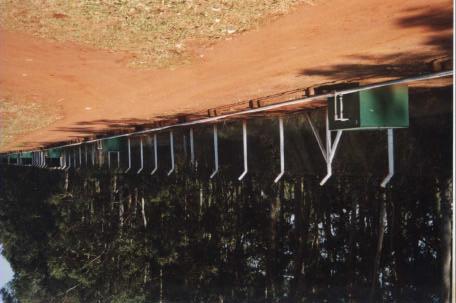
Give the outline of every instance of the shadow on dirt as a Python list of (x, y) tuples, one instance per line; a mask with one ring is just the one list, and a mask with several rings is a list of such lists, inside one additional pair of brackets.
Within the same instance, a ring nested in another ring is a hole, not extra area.
[(423, 45), (434, 48), (439, 53), (438, 57), (432, 56), (418, 48), (415, 53), (407, 53), (399, 52), (382, 56), (347, 56), (347, 61), (356, 62), (360, 63), (340, 64), (328, 66), (323, 65), (318, 68), (309, 69), (305, 68), (300, 71), (298, 76), (321, 76), (328, 77), (335, 81), (343, 81), (359, 79), (365, 80), (376, 77), (404, 77), (426, 73), (432, 71), (432, 65), (435, 60), (448, 61), (452, 61), (452, 39), (453, 33), (452, 24), (453, 20), (452, 7), (441, 7), (437, 8), (421, 7), (417, 7), (408, 11), (406, 16), (396, 20), (397, 24), (404, 28), (416, 28), (426, 32), (433, 32), (432, 35), (423, 34), (424, 40)]

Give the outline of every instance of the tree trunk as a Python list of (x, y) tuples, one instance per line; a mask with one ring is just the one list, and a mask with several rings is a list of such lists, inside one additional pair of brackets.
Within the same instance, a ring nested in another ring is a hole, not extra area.
[(121, 230), (124, 224), (124, 205), (122, 199), (122, 195), (119, 195), (119, 223)]
[(350, 214), (349, 225), (349, 254), (348, 258), (349, 266), (349, 275), (348, 280), (349, 278), (348, 291), (348, 302), (354, 302), (354, 298), (353, 293), (354, 289), (355, 271), (355, 264), (356, 250), (355, 239), (356, 229), (358, 222), (357, 223), (356, 213), (358, 204), (356, 199), (352, 198), (352, 202)]
[(159, 284), (160, 282), (159, 289), (159, 302), (162, 303), (164, 302), (163, 285), (163, 270), (161, 265), (160, 268), (160, 280)]
[(439, 191), (441, 195), (441, 277), (442, 291), (441, 295), (443, 303), (449, 303), (451, 296), (451, 239), (452, 238), (451, 231), (451, 219), (452, 215), (451, 211), (452, 191), (452, 182), (450, 178), (442, 182), (439, 182)]
[(378, 226), (378, 239), (376, 251), (374, 259), (372, 275), (372, 279), (369, 300), (370, 302), (374, 302), (375, 298), (376, 291), (378, 279), (378, 274), (383, 247), (383, 243), (385, 227), (385, 215), (386, 193), (384, 193), (383, 198), (380, 205), (379, 219)]
[(148, 227), (147, 226), (147, 220), (145, 212), (145, 201), (144, 197), (141, 197), (141, 212), (143, 220), (144, 228)]
[(294, 276), (291, 284), (290, 295), (291, 302), (296, 302), (302, 292), (302, 283), (305, 278), (305, 249), (307, 241), (309, 225), (309, 210), (310, 206), (306, 202), (304, 196), (304, 184), (301, 178), (295, 186), (295, 223), (297, 247), (297, 251), (295, 252), (294, 265), (295, 265), (294, 272)]
[(65, 179), (64, 188), (65, 192), (68, 192), (69, 182), (69, 175), (68, 170), (65, 170)]
[(278, 231), (278, 223), (280, 217), (281, 207), (280, 195), (281, 189), (279, 188), (274, 198), (270, 198), (270, 219), (269, 240), (269, 244), (267, 256), (267, 278), (268, 292), (267, 290), (268, 297), (268, 301), (271, 302), (277, 295), (277, 287), (276, 282), (277, 270), (277, 263)]

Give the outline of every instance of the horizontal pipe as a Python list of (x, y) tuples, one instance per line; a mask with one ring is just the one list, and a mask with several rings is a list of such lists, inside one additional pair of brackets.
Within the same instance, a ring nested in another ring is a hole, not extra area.
[[(136, 135), (166, 130), (177, 127), (184, 127), (213, 122), (232, 117), (245, 115), (255, 113), (263, 112), (288, 106), (308, 103), (311, 101), (334, 96), (334, 91), (330, 93), (322, 94), (299, 99), (281, 102), (257, 108), (216, 116), (198, 120), (149, 129), (135, 132), (121, 134), (98, 139), (63, 145), (39, 150), (45, 150), (75, 146), (87, 143), (91, 143), (99, 141)], [(427, 80), (451, 76), (453, 75), (453, 70), (423, 75), (392, 80), (369, 85), (361, 86), (356, 88), (343, 90), (337, 92), (338, 95), (348, 94), (396, 84), (404, 84), (417, 81)]]

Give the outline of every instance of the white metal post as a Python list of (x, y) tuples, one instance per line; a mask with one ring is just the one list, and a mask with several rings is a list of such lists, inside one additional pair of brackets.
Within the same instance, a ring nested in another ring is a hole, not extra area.
[(325, 125), (326, 145), (326, 157), (327, 175), (321, 180), (320, 185), (323, 186), (332, 175), (332, 171), (331, 154), (331, 150), (332, 146), (331, 141), (331, 133), (329, 129), (329, 124), (328, 109), (326, 109), (325, 116)]
[(381, 188), (382, 186), (384, 189), (391, 179), (393, 177), (395, 168), (394, 167), (394, 143), (393, 130), (394, 129), (390, 128), (387, 130), (388, 152), (388, 164), (389, 172), (387, 176), (384, 179), (381, 184)]
[(153, 141), (154, 139), (154, 168), (151, 173), (151, 175), (155, 174), (158, 168), (158, 158), (157, 141), (157, 134), (154, 134)]
[(190, 148), (191, 164), (194, 165), (195, 163), (194, 146), (194, 145), (193, 128), (190, 128)]
[[(321, 180), (320, 184), (321, 186), (325, 184), (329, 179), (332, 175), (332, 163), (334, 159), (343, 131), (339, 130), (337, 131), (335, 140), (332, 143), (331, 132), (329, 129), (329, 122), (328, 111), (326, 108), (325, 118), (325, 122), (326, 144), (326, 155), (325, 159), (327, 167), (327, 173), (325, 177)], [(317, 139), (317, 141), (319, 140), (318, 135), (319, 134), (314, 133)]]
[(131, 168), (131, 148), (130, 137), (127, 138), (128, 154), (128, 167), (125, 171), (124, 173), (127, 173)]
[(143, 151), (143, 139), (144, 138), (140, 137), (140, 167), (138, 171), (137, 172), (138, 175), (143, 169), (144, 164)]
[(98, 163), (98, 167), (101, 167), (103, 163), (102, 158), (103, 142), (102, 140), (98, 140), (97, 143), (97, 153)]
[(88, 159), (87, 150), (87, 144), (85, 144), (85, 149), (84, 147), (85, 153), (85, 167), (87, 168)]
[(62, 166), (61, 168), (62, 170), (66, 168), (67, 164), (66, 166), (66, 153), (62, 148)]
[(169, 135), (170, 141), (170, 147), (171, 165), (171, 169), (168, 171), (167, 175), (170, 176), (173, 172), (175, 168), (174, 155), (174, 148), (173, 131), (170, 131)]
[(46, 159), (46, 155), (44, 150), (42, 153), (43, 161), (43, 163), (42, 168), (48, 167), (47, 166)]
[(313, 124), (311, 119), (308, 113), (306, 111), (306, 117), (309, 124), (319, 147), (325, 161), (327, 161), (326, 149), (325, 149), (318, 133), (318, 132)]
[(81, 145), (79, 145), (79, 167), (82, 167), (82, 158)]
[(283, 121), (283, 117), (279, 117), (279, 125), (280, 145), (280, 164), (281, 170), (278, 176), (275, 178), (274, 183), (276, 183), (281, 179), (284, 174), (285, 170), (285, 164), (284, 145), (284, 136)]
[(95, 144), (96, 144), (95, 142), (92, 146), (91, 157), (92, 167), (95, 167)]
[(214, 153), (214, 170), (210, 177), (211, 180), (218, 172), (219, 168), (218, 147), (218, 135), (217, 124), (214, 124), (213, 127), (213, 135)]
[(244, 165), (244, 169), (243, 173), (239, 176), (238, 180), (241, 181), (245, 176), (248, 172), (248, 167), (247, 140), (247, 124), (245, 119), (242, 124), (243, 128), (243, 151)]

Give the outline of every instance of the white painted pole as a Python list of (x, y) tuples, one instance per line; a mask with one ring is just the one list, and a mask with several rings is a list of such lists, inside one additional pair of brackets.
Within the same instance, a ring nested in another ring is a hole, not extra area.
[(143, 169), (144, 164), (143, 151), (143, 139), (144, 138), (140, 137), (140, 167), (138, 171), (137, 172), (138, 175)]
[(240, 177), (238, 179), (240, 182), (245, 176), (248, 172), (248, 162), (247, 137), (247, 125), (246, 120), (244, 120), (242, 125), (243, 127), (243, 150), (244, 166), (244, 170)]
[(388, 164), (389, 172), (388, 174), (382, 182), (381, 187), (385, 188), (386, 186), (390, 181), (394, 174), (394, 143), (393, 130), (394, 129), (390, 128), (387, 130), (388, 150)]
[(157, 139), (157, 134), (154, 134), (154, 168), (152, 172), (151, 171), (151, 175), (155, 174), (158, 168), (158, 156)]
[(283, 121), (283, 117), (280, 117), (279, 120), (279, 126), (280, 146), (280, 164), (281, 170), (278, 176), (275, 178), (274, 183), (276, 183), (281, 179), (284, 174), (285, 170), (285, 164), (284, 145), (284, 136)]
[(214, 170), (210, 177), (211, 180), (217, 173), (218, 173), (219, 169), (218, 146), (218, 135), (217, 124), (214, 124), (213, 127), (213, 135), (214, 153)]
[(173, 173), (175, 168), (174, 153), (173, 131), (170, 131), (169, 135), (170, 139), (170, 146), (171, 164), (171, 168), (167, 174), (169, 176)]
[(193, 132), (193, 128), (190, 128), (190, 150), (191, 160), (191, 164), (194, 165), (195, 163), (194, 145), (194, 139)]
[(131, 147), (130, 138), (129, 136), (127, 140), (128, 152), (128, 167), (125, 171), (124, 173), (127, 173), (131, 168)]

